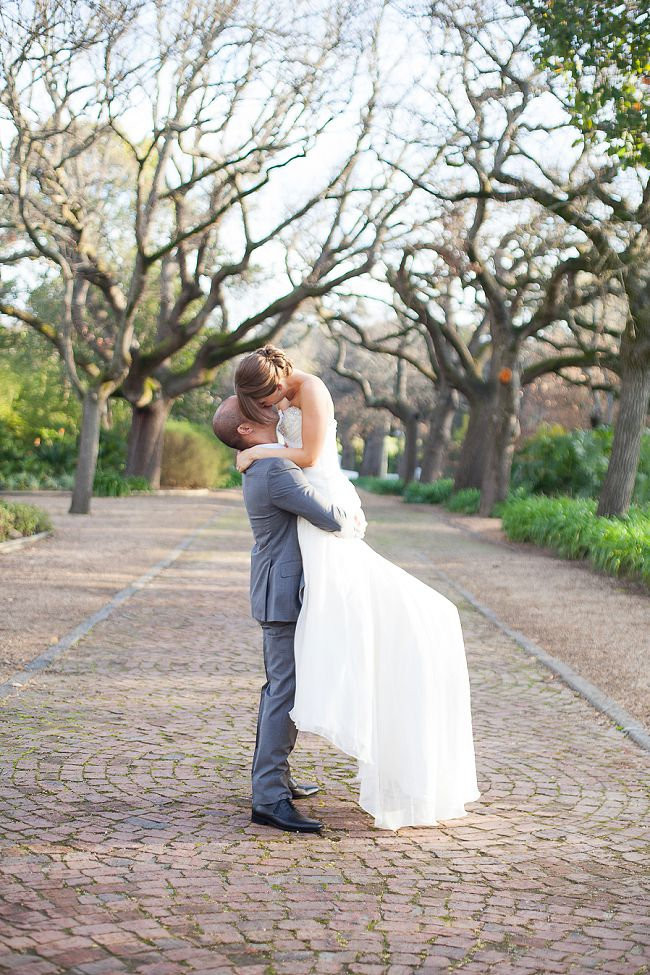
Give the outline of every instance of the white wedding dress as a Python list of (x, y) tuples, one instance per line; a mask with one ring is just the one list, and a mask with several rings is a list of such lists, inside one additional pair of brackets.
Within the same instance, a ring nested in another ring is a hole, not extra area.
[[(394, 830), (404, 826), (430, 825), (467, 815), (464, 804), (479, 799), (473, 743), (468, 672), (458, 611), (451, 601), (381, 556), (360, 539), (343, 540), (298, 518), (298, 533), (305, 575), (304, 597), (295, 635), (296, 693), (291, 717), (299, 730), (317, 733), (359, 762), (360, 806), (374, 817), (376, 827)], [(336, 420), (331, 421), (319, 460), (303, 473), (322, 497), (350, 512), (362, 507), (359, 496), (339, 465), (336, 437)], [(301, 447), (301, 410), (294, 406), (280, 413), (278, 435), (287, 446)]]

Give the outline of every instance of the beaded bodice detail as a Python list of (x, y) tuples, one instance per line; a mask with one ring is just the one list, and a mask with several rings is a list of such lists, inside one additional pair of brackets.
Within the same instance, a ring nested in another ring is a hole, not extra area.
[(277, 432), (282, 438), (285, 445), (289, 447), (302, 447), (302, 413), (299, 407), (289, 406), (285, 411), (279, 411), (280, 417), (277, 426)]
[[(329, 423), (328, 428), (321, 452), (319, 456), (310, 468), (304, 468), (310, 478), (319, 477), (329, 477), (341, 478), (336, 437), (337, 424), (333, 417)], [(280, 412), (280, 418), (276, 428), (278, 436), (284, 446), (296, 448), (302, 447), (302, 412), (299, 407), (291, 406)], [(347, 482), (347, 478), (343, 477), (343, 481)]]

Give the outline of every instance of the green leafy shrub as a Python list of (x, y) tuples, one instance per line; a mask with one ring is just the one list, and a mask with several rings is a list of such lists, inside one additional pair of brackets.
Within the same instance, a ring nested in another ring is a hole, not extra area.
[(433, 482), (429, 483), (412, 482), (407, 485), (403, 493), (404, 501), (408, 503), (418, 503), (441, 504), (448, 500), (453, 492), (453, 479), (449, 478), (441, 478)]
[(34, 474), (24, 472), (16, 474), (8, 474), (0, 473), (0, 489), (8, 491), (33, 491), (39, 489), (41, 479)]
[(450, 512), (469, 514), (474, 514), (478, 512), (480, 501), (480, 490), (475, 488), (468, 488), (452, 493), (444, 505)]
[(508, 503), (517, 499), (523, 499), (529, 497), (527, 489), (522, 486), (516, 487), (518, 488), (511, 489), (506, 500), (497, 502), (494, 505), (490, 514), (490, 517), (498, 518), (502, 517), (503, 511), (505, 507)]
[(166, 425), (161, 474), (161, 486), (173, 488), (214, 488), (220, 486), (230, 478), (232, 465), (232, 451), (218, 442), (208, 429), (184, 420), (170, 420)]
[[(0, 328), (0, 421), (10, 428), (14, 439), (29, 443), (46, 432), (57, 433), (62, 428), (74, 437), (78, 431), (81, 412), (80, 404), (65, 377), (63, 364), (56, 351), (52, 350), (28, 327)], [(55, 310), (51, 307), (35, 310), (49, 319)]]
[[(594, 498), (598, 496), (608, 465), (613, 435), (612, 430), (607, 428), (567, 431), (558, 426), (543, 426), (516, 452), (513, 462), (511, 483), (513, 488), (522, 487), (530, 494), (563, 495)], [(643, 436), (639, 470), (635, 487), (634, 501), (638, 504), (644, 504), (650, 501), (650, 432)]]
[(48, 436), (44, 434), (40, 436), (38, 445), (33, 445), (32, 461), (34, 470), (55, 477), (67, 474), (74, 474), (77, 456), (77, 443), (75, 437), (67, 434), (60, 435), (56, 433)]
[(353, 482), (355, 487), (359, 487), (370, 492), (382, 495), (402, 495), (404, 488), (404, 483), (401, 479), (393, 478), (359, 477)]
[[(97, 466), (99, 470), (121, 472), (125, 471), (127, 455), (127, 443), (128, 431), (125, 424), (121, 424), (111, 429), (101, 431), (100, 436)], [(76, 463), (76, 449), (75, 447), (73, 470)]]
[(150, 492), (151, 488), (146, 478), (133, 476), (124, 476), (114, 471), (105, 471), (97, 470), (93, 487), (94, 496), (121, 497), (140, 492)]
[(39, 489), (44, 490), (72, 491), (74, 484), (74, 474), (61, 474), (56, 476), (46, 475), (41, 477)]
[(627, 517), (610, 519), (595, 516), (596, 502), (592, 499), (576, 499), (568, 497), (535, 496), (507, 501), (502, 510), (502, 523), (505, 532), (511, 540), (529, 542), (551, 548), (565, 558), (588, 559), (597, 567), (613, 575), (630, 575), (650, 583), (650, 508), (631, 508)]
[[(62, 430), (41, 430), (38, 436), (28, 442), (15, 437), (8, 426), (0, 421), (0, 488), (6, 490), (29, 490), (48, 489), (69, 490), (73, 487), (77, 458), (77, 442), (75, 436)], [(123, 472), (126, 460), (126, 437), (123, 429), (101, 430), (97, 468), (98, 474), (107, 473), (118, 476)]]
[(5, 501), (0, 500), (0, 542), (19, 536), (27, 536), (51, 530), (52, 525), (48, 514), (42, 510), (34, 506), (22, 503)]
[(55, 479), (74, 469), (74, 461), (76, 450), (73, 438), (52, 430), (48, 439), (39, 436), (29, 441), (16, 437), (9, 425), (0, 420), (0, 487), (7, 490), (36, 489), (41, 486), (41, 480), (46, 477)]

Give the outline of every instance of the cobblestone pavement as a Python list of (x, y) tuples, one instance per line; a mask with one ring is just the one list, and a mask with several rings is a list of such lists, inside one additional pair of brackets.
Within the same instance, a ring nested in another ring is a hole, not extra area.
[(30, 975), (116, 975), (120, 973), (228, 975), (300, 975), (307, 972), (406, 975), (411, 972), (522, 973), (591, 971), (640, 975), (650, 970), (649, 757), (469, 606), (461, 606), (470, 670), (481, 797), (468, 817), (432, 829), (376, 830), (355, 802), (352, 762), (316, 736), (300, 735), (292, 764), (299, 776), (321, 782), (322, 794), (300, 805), (329, 825), (322, 838), (285, 834), (250, 824), (249, 769), (262, 671), (259, 627), (248, 618), (247, 593), (249, 534), (239, 500), (231, 495), (222, 505), (222, 519), (201, 534), (176, 562), (2, 706), (0, 800), (0, 970)]
[(128, 496), (123, 498), (101, 497), (93, 499), (91, 516), (87, 518), (69, 514), (70, 497), (67, 492), (26, 492), (14, 495), (3, 494), (3, 498), (31, 503), (45, 509), (53, 521), (54, 535), (21, 550), (0, 554), (0, 684), (37, 655), (46, 647), (54, 643), (77, 624), (97, 611), (118, 591), (128, 586), (176, 547), (195, 528), (205, 523), (218, 508), (226, 492), (210, 495), (194, 492), (179, 492)]

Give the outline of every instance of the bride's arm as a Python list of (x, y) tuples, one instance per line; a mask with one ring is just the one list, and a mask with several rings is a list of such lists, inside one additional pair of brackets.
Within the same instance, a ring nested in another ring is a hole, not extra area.
[(302, 431), (302, 447), (287, 447), (277, 448), (254, 446), (239, 452), (237, 456), (237, 469), (242, 472), (246, 470), (250, 464), (259, 459), (283, 457), (304, 468), (312, 466), (320, 454), (325, 440), (329, 419), (329, 394), (324, 384), (317, 382), (305, 382), (301, 391)]

